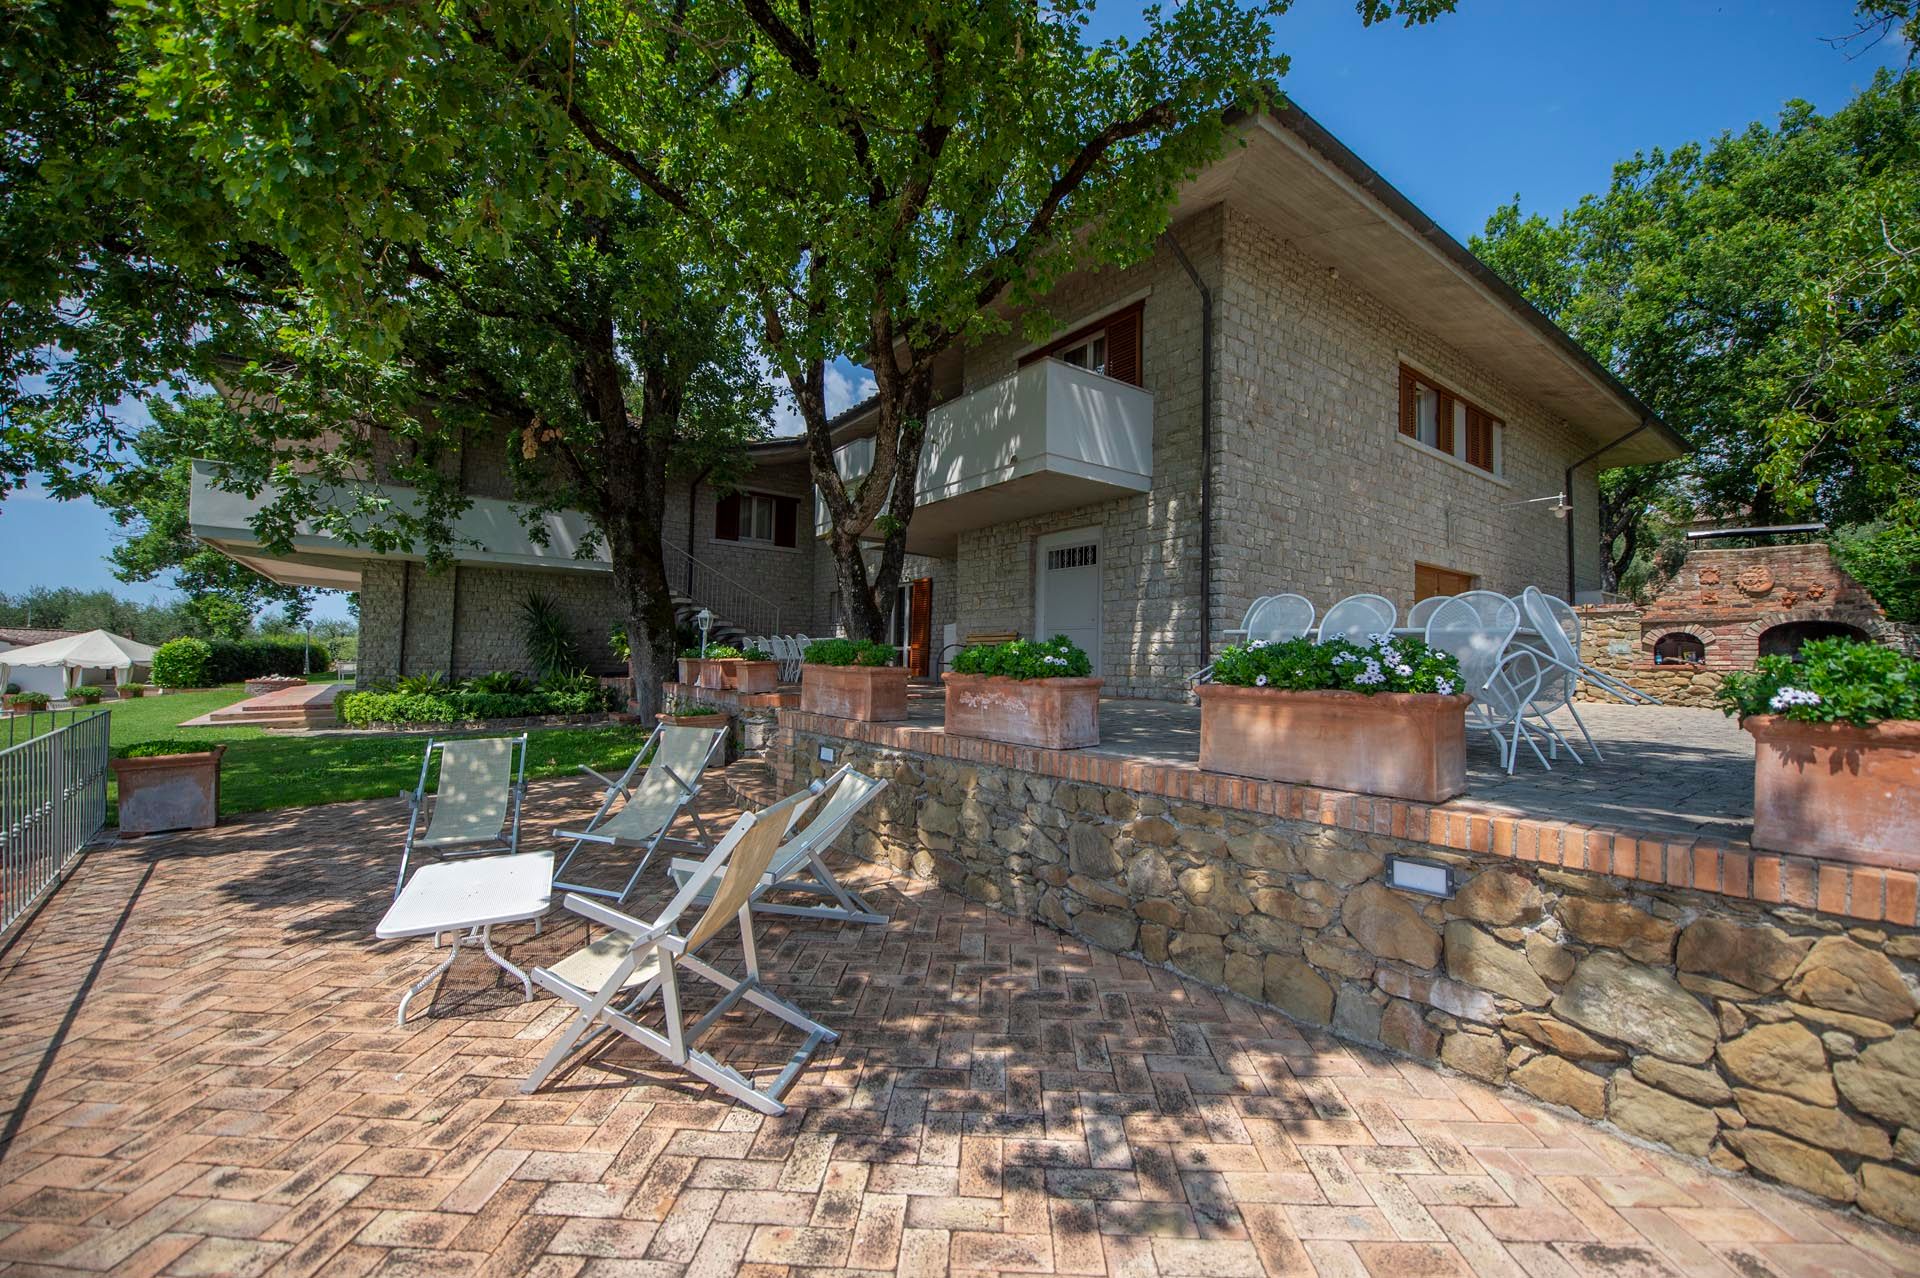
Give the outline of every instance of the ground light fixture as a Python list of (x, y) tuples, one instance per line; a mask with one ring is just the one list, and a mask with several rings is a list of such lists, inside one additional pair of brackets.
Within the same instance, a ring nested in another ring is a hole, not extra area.
[(1388, 856), (1389, 884), (1396, 889), (1444, 899), (1451, 899), (1456, 892), (1451, 866), (1441, 862), (1403, 856)]

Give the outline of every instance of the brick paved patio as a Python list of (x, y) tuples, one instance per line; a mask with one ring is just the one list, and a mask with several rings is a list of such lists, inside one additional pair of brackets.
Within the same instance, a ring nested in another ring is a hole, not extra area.
[[(781, 989), (845, 1035), (803, 1074), (782, 1120), (723, 1104), (623, 1041), (530, 1098), (516, 1088), (564, 1019), (551, 999), (527, 1004), (491, 965), (465, 957), (407, 1029), (391, 1024), (399, 991), (432, 961), (425, 943), (374, 944), (370, 930), (386, 903), (404, 805), (390, 801), (272, 814), (210, 833), (99, 850), (0, 960), (1, 1265), (7, 1273), (794, 1273), (827, 1271), (1391, 1275), (1878, 1275), (1920, 1272), (1920, 1239), (1638, 1146), (1588, 1124), (1429, 1067), (1344, 1045), (1256, 1007), (914, 883), (884, 884), (875, 866), (851, 874), (894, 914), (886, 929), (769, 923), (762, 955)], [(774, 1067), (792, 1042), (735, 1013), (715, 1051), (735, 1063)], [(527, 829), (583, 812), (594, 796), (579, 784), (536, 785)], [(509, 954), (534, 963), (577, 945), (583, 930), (562, 922), (540, 938), (511, 928)]]

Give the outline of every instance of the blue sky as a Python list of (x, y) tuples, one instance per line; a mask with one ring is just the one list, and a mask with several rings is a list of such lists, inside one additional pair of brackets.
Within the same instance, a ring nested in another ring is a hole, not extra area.
[[(1306, 109), (1462, 242), (1497, 205), (1518, 195), (1527, 209), (1554, 213), (1607, 184), (1613, 163), (1641, 149), (1668, 148), (1776, 116), (1784, 101), (1802, 97), (1824, 111), (1840, 107), (1870, 80), (1877, 67), (1904, 63), (1907, 49), (1891, 41), (1869, 50), (1835, 50), (1822, 39), (1851, 31), (1853, 0), (1794, 0), (1778, 3), (1706, 3), (1699, 0), (1460, 0), (1458, 12), (1424, 28), (1361, 27), (1350, 0), (1300, 0), (1276, 27), (1276, 45), (1294, 58), (1285, 87)], [(142, 598), (166, 595), (164, 586), (116, 583), (103, 558), (113, 538), (109, 519), (88, 503), (60, 504), (31, 489), (9, 496), (0, 510), (0, 591), (15, 593), (37, 584), (113, 588)], [(1108, 3), (1097, 11), (1093, 30), (1099, 37), (1138, 29), (1137, 4)], [(863, 373), (843, 367), (832, 397), (836, 408), (861, 396)], [(345, 616), (343, 604), (329, 600), (321, 614)]]

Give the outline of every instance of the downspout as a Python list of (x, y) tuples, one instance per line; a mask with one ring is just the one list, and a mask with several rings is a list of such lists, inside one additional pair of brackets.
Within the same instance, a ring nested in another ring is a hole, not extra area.
[(690, 600), (693, 596), (695, 573), (695, 564), (692, 548), (695, 543), (695, 527), (697, 511), (697, 488), (711, 474), (712, 466), (708, 466), (696, 473), (690, 481), (687, 502), (688, 522), (686, 548), (687, 558), (685, 591)]
[(1201, 458), (1200, 511), (1200, 593), (1202, 605), (1200, 645), (1200, 665), (1211, 664), (1211, 618), (1213, 614), (1213, 424), (1212, 420), (1213, 330), (1214, 305), (1211, 292), (1169, 228), (1162, 237), (1200, 296), (1202, 312), (1201, 323), (1200, 453)]
[[(1652, 426), (1653, 418), (1643, 418), (1639, 425), (1571, 463), (1564, 472), (1563, 491), (1566, 502), (1571, 506), (1574, 474), (1577, 469)], [(1570, 604), (1576, 600), (1576, 533), (1573, 516), (1570, 512), (1566, 520), (1566, 601)]]

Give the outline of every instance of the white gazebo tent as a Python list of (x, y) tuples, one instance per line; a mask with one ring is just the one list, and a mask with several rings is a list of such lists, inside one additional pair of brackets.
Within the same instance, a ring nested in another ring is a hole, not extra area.
[(111, 671), (116, 686), (134, 681), (136, 670), (144, 674), (154, 658), (155, 648), (112, 633), (98, 629), (0, 653), (0, 685), (4, 685), (13, 669), (24, 667), (59, 667), (64, 669), (64, 685), (69, 688), (86, 682), (85, 671)]

